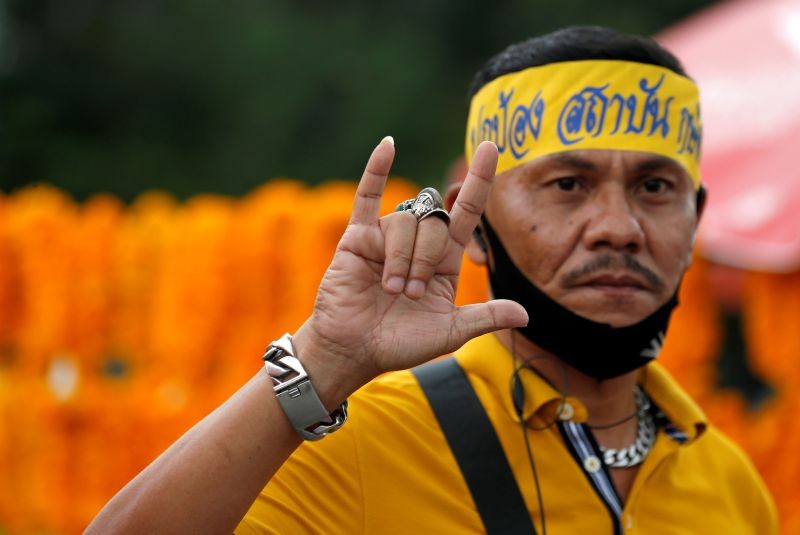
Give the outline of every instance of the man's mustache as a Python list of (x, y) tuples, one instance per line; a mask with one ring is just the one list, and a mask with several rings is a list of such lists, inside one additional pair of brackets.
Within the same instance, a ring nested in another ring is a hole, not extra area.
[(618, 255), (604, 254), (593, 259), (582, 266), (567, 273), (564, 277), (564, 284), (567, 286), (572, 286), (582, 279), (598, 271), (610, 269), (621, 269), (630, 271), (639, 274), (644, 277), (651, 287), (657, 291), (661, 291), (665, 286), (663, 280), (654, 272), (637, 261), (632, 255), (626, 253), (622, 253)]

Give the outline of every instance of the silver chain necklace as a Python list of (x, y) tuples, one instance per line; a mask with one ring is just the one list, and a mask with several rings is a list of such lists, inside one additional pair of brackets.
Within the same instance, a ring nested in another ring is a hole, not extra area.
[(649, 453), (652, 448), (656, 433), (656, 426), (653, 416), (650, 411), (650, 404), (648, 398), (641, 388), (637, 385), (634, 394), (637, 408), (638, 424), (637, 437), (631, 445), (620, 449), (600, 447), (604, 462), (608, 467), (619, 468), (626, 468), (635, 466), (641, 463)]

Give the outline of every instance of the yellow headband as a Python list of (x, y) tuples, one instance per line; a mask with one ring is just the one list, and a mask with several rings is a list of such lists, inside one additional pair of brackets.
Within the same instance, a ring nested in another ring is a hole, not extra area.
[(479, 143), (487, 139), (496, 143), (499, 151), (498, 174), (541, 156), (572, 150), (601, 149), (644, 151), (669, 157), (683, 166), (697, 188), (700, 184), (699, 159), (702, 127), (699, 110), (699, 96), (697, 86), (689, 79), (665, 68), (634, 62), (610, 60), (587, 60), (556, 63), (527, 69), (499, 77), (485, 85), (472, 99), (467, 127), (466, 156), (469, 164)]

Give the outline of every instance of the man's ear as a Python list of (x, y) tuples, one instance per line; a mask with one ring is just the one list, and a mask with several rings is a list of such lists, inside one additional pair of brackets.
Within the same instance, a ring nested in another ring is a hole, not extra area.
[(444, 208), (449, 212), (452, 210), (453, 206), (463, 184), (463, 180), (459, 181), (450, 183), (445, 192), (443, 199)]
[(698, 190), (696, 196), (696, 209), (697, 219), (698, 225), (704, 211), (706, 205), (707, 195), (707, 191), (703, 185), (701, 185)]
[(686, 268), (687, 270), (693, 264), (695, 243), (699, 224), (705, 209), (707, 198), (707, 191), (704, 186), (701, 185), (698, 189), (696, 195), (696, 226), (692, 235), (692, 241), (690, 250), (689, 250)]
[(485, 236), (480, 223), (473, 231), (471, 239), (467, 243), (465, 250), (468, 257), (471, 261), (478, 265), (488, 265), (488, 253), (485, 238)]

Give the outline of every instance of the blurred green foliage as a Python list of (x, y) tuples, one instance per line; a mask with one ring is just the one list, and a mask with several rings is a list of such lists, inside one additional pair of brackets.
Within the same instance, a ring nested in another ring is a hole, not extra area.
[(448, 164), (463, 150), (462, 131), (467, 111), (466, 90), (473, 73), (485, 60), (512, 42), (571, 24), (602, 24), (633, 33), (652, 34), (710, 2), (701, 0), (563, 0), (558, 2), (449, 0), (427, 0), (423, 2), (244, 0), (213, 2), (202, 0), (0, 0), (0, 189), (7, 191), (33, 181), (51, 182), (80, 198), (104, 190), (129, 200), (145, 189), (160, 188), (182, 197), (203, 191), (240, 195), (267, 179), (285, 175), (313, 183), (328, 178), (356, 178), (372, 146), (384, 135), (393, 134), (399, 147), (394, 173), (425, 183), (439, 182)]

